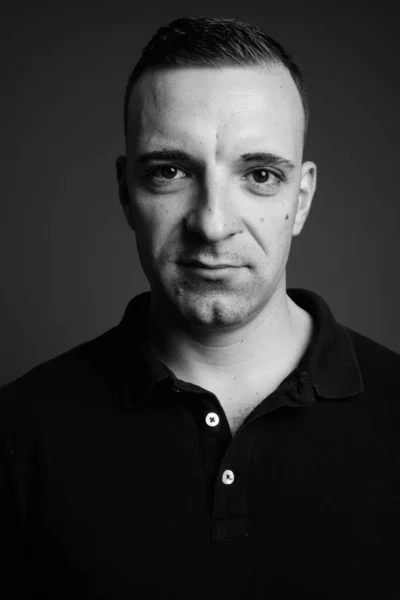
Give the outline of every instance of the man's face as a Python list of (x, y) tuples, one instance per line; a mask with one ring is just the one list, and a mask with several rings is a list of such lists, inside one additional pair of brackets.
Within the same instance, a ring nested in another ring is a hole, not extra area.
[(147, 73), (141, 77), (134, 88), (130, 104), (127, 139), (127, 161), (122, 157), (118, 164), (121, 195), (129, 222), (135, 231), (140, 260), (151, 287), (153, 308), (164, 310), (192, 325), (213, 329), (239, 326), (249, 321), (265, 307), (274, 294), (285, 289), (285, 269), (292, 237), (300, 232), (310, 208), (315, 182), (315, 165), (308, 163), (301, 164), (304, 121), (302, 105), (297, 88), (286, 69), (277, 66), (264, 68), (201, 68), (162, 70)]

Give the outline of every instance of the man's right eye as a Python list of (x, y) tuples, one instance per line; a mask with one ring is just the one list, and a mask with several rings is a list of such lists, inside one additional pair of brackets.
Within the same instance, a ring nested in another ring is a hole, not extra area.
[[(177, 167), (173, 165), (156, 165), (158, 166), (153, 166), (146, 170), (143, 174), (143, 179), (149, 182), (154, 185), (168, 185), (173, 182), (184, 179), (188, 176), (186, 173)], [(180, 172), (181, 176), (177, 177)]]

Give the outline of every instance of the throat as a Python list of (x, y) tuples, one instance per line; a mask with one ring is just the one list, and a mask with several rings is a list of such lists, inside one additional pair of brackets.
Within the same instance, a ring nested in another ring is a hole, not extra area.
[(199, 343), (184, 337), (176, 337), (165, 344), (150, 344), (157, 357), (168, 366), (178, 379), (197, 385), (213, 393), (218, 398), (234, 435), (243, 422), (257, 405), (278, 388), (280, 384), (298, 365), (308, 346), (312, 336), (313, 324), (311, 316), (291, 301), (292, 315), (286, 326), (281, 328), (280, 334), (271, 339), (264, 331), (262, 337), (258, 336), (258, 343), (253, 343), (250, 349), (248, 342), (245, 350), (243, 343), (239, 353), (238, 344), (225, 345), (225, 347), (211, 346), (206, 348)]
[(250, 400), (246, 399), (225, 404), (223, 407), (227, 420), (229, 424), (232, 435), (235, 435), (238, 430), (245, 420), (256, 407), (264, 398), (257, 398)]
[(227, 385), (221, 385), (221, 382), (214, 382), (214, 383), (203, 381), (202, 387), (213, 393), (218, 399), (224, 412), (230, 427), (233, 436), (253, 410), (266, 398), (276, 390), (292, 369), (288, 368), (283, 371), (276, 373), (274, 378), (256, 381), (251, 379), (245, 382), (235, 379), (235, 386)]

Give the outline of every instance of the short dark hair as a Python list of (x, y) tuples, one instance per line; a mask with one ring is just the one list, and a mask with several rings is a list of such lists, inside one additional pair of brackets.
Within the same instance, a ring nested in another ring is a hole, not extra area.
[(292, 58), (278, 42), (264, 32), (257, 26), (231, 18), (182, 17), (172, 21), (169, 25), (160, 27), (142, 51), (141, 56), (129, 77), (126, 87), (124, 101), (124, 129), (126, 138), (127, 128), (128, 106), (133, 87), (143, 73), (160, 68), (220, 67), (245, 66), (263, 66), (267, 64), (282, 65), (287, 68), (300, 94), (303, 106), (305, 119), (304, 139), (307, 131), (309, 119), (309, 106), (303, 76), (299, 68)]

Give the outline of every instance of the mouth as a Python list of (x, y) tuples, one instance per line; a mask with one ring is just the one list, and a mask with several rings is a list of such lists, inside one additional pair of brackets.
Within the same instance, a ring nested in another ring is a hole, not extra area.
[(236, 265), (228, 263), (209, 263), (196, 260), (191, 261), (186, 261), (182, 263), (184, 266), (196, 269), (214, 270), (231, 269), (236, 268), (240, 268), (239, 265)]
[(209, 280), (230, 278), (240, 271), (241, 266), (228, 263), (207, 263), (200, 261), (195, 260), (191, 261), (185, 261), (180, 263), (188, 273), (196, 277)]

